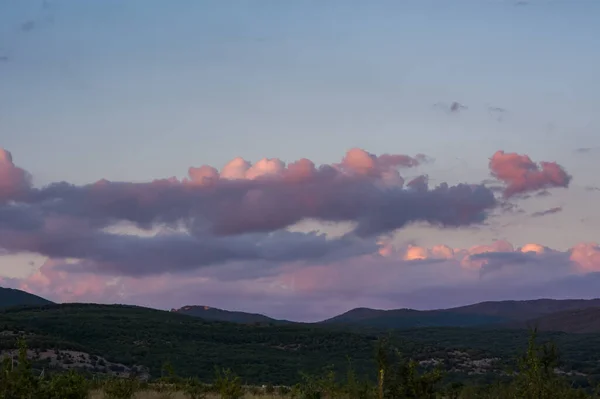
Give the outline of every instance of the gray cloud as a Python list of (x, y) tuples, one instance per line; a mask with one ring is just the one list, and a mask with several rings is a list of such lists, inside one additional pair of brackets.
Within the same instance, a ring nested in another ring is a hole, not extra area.
[(588, 147), (582, 147), (574, 150), (575, 153), (584, 154), (590, 153), (592, 150), (592, 148)]
[(470, 260), (485, 260), (479, 271), (480, 278), (484, 278), (488, 275), (499, 272), (506, 269), (513, 269), (511, 276), (518, 275), (522, 278), (529, 273), (539, 277), (540, 272), (547, 276), (555, 276), (554, 272), (569, 272), (569, 268), (564, 266), (570, 264), (567, 253), (550, 251), (552, 252), (541, 254), (537, 254), (533, 252), (526, 252), (514, 251), (512, 252), (488, 252), (470, 255)]
[[(103, 181), (83, 186), (75, 186), (65, 182), (55, 183), (41, 189), (30, 188), (24, 195), (25, 181), (17, 179), (16, 171), (22, 171), (9, 162), (5, 168), (16, 176), (4, 195), (6, 199), (16, 198), (40, 212), (85, 220), (96, 228), (108, 226), (119, 221), (133, 222), (140, 228), (148, 229), (157, 224), (171, 225), (183, 222), (192, 231), (207, 231), (217, 235), (232, 235), (253, 232), (267, 232), (285, 228), (305, 219), (314, 219), (327, 222), (357, 222), (356, 233), (362, 236), (375, 235), (390, 232), (412, 222), (423, 221), (442, 226), (459, 226), (482, 222), (485, 217), (484, 212), (497, 204), (493, 193), (484, 186), (461, 184), (452, 187), (444, 183), (430, 190), (424, 181), (417, 187), (402, 187), (403, 180), (395, 170), (406, 156), (383, 156), (375, 158), (375, 163), (362, 170), (365, 159), (349, 159), (347, 165), (341, 164), (346, 170), (327, 165), (317, 168), (307, 159), (291, 164), (276, 175), (253, 179), (223, 179), (210, 167), (199, 168), (199, 176), (191, 176), (201, 182), (183, 182), (167, 179), (144, 183), (113, 182)], [(393, 178), (398, 184), (389, 185), (384, 180)]]
[[(421, 155), (414, 157), (396, 154), (374, 155), (359, 149), (351, 149), (340, 163), (317, 167), (305, 158), (287, 165), (278, 159), (265, 159), (253, 165), (239, 158), (232, 161), (220, 172), (208, 165), (189, 169), (189, 178), (178, 180), (173, 178), (141, 183), (101, 181), (79, 186), (60, 181), (41, 188), (33, 188), (30, 174), (15, 165), (10, 152), (0, 151), (0, 209), (0, 247), (10, 252), (33, 252), (56, 259), (75, 258), (81, 261), (74, 268), (115, 274), (138, 275), (183, 271), (231, 262), (290, 262), (317, 260), (324, 262), (377, 251), (375, 238), (417, 222), (426, 222), (437, 227), (448, 228), (482, 224), (499, 203), (492, 191), (484, 185), (460, 184), (453, 186), (442, 183), (430, 189), (425, 175), (405, 184), (397, 169), (417, 166), (428, 159)], [(285, 232), (286, 228), (306, 219), (324, 222), (349, 222), (355, 227), (343, 237), (329, 240), (320, 235)], [(111, 233), (105, 229), (121, 223), (131, 224), (146, 230), (170, 228), (179, 232), (148, 237)]]
[(449, 113), (459, 113), (460, 111), (468, 109), (468, 107), (456, 101), (454, 101), (449, 104), (441, 102), (435, 103), (434, 106), (436, 108), (441, 109)]
[(232, 237), (219, 237), (208, 235), (193, 236), (187, 233), (163, 234), (147, 237), (128, 234), (113, 234), (89, 229), (86, 225), (79, 223), (66, 223), (62, 221), (57, 225), (47, 225), (43, 229), (18, 231), (0, 228), (0, 242), (4, 248), (12, 252), (32, 252), (53, 258), (76, 258), (84, 261), (65, 267), (71, 271), (89, 271), (119, 275), (133, 275), (138, 276), (190, 270), (228, 262), (251, 261), (259, 260), (277, 262), (328, 260), (340, 259), (374, 252), (377, 248), (376, 243), (347, 237), (328, 239), (323, 234), (280, 231), (269, 234), (261, 233), (245, 234)]
[[(194, 270), (190, 269), (180, 274), (173, 273), (157, 276), (130, 273), (130, 277), (120, 277), (116, 283), (96, 272), (107, 268), (90, 267), (87, 260), (74, 265), (62, 264), (60, 259), (46, 262), (40, 269), (42, 274), (22, 281), (30, 290), (53, 299), (135, 303), (147, 306), (178, 307), (188, 304), (195, 304), (262, 312), (296, 320), (315, 320), (322, 319), (358, 306), (381, 308), (396, 308), (409, 307), (423, 309), (456, 306), (488, 300), (573, 297), (595, 296), (597, 291), (597, 248), (583, 245), (564, 252), (536, 246), (528, 246), (529, 252), (488, 252), (468, 257), (468, 250), (457, 250), (451, 259), (426, 259), (422, 261), (402, 261), (400, 256), (404, 251), (385, 257), (372, 254), (330, 263), (324, 262), (309, 263), (295, 262), (283, 265), (276, 261), (252, 260)], [(281, 248), (288, 239), (296, 242), (296, 237), (284, 236), (258, 248)], [(2, 284), (18, 287), (22, 284), (17, 280), (5, 279)], [(239, 247), (253, 253), (255, 244), (246, 245), (242, 239)], [(511, 247), (511, 245), (490, 245), (489, 250), (496, 250)], [(142, 259), (148, 262), (155, 262), (153, 252)], [(354, 251), (352, 243), (344, 243), (346, 249)], [(580, 282), (585, 282), (583, 289), (579, 289)], [(307, 237), (306, 242), (318, 241)], [(577, 262), (570, 260), (575, 253)], [(123, 246), (132, 246), (128, 240)], [(588, 277), (596, 283), (587, 283)], [(476, 264), (481, 261), (481, 268)]]

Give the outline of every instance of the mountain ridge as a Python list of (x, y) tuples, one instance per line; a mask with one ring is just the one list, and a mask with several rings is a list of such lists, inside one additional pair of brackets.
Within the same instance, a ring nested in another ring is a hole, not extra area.
[(171, 309), (171, 312), (201, 318), (210, 321), (221, 321), (245, 324), (284, 324), (297, 323), (291, 321), (272, 318), (263, 314), (238, 311), (233, 311), (202, 305), (186, 305), (180, 308), (175, 308)]
[[(179, 308), (173, 308), (169, 312), (210, 321), (272, 326), (291, 325), (305, 325), (348, 328), (400, 329), (430, 327), (474, 327), (504, 329), (521, 329), (535, 327), (542, 331), (553, 331), (569, 333), (593, 333), (600, 332), (600, 298), (586, 299), (562, 299), (541, 298), (529, 300), (516, 300), (486, 301), (452, 308), (424, 310), (404, 308), (386, 310), (358, 307), (324, 320), (308, 323), (273, 318), (263, 314), (238, 311), (232, 311), (204, 305), (186, 305)], [(0, 287), (0, 309), (4, 309), (33, 306), (52, 305), (56, 303), (39, 296), (17, 289)]]
[(17, 306), (43, 305), (48, 304), (54, 304), (54, 302), (36, 295), (29, 293), (25, 291), (12, 288), (0, 287), (0, 308), (5, 308)]
[[(562, 299), (541, 298), (530, 300), (518, 300), (486, 301), (468, 305), (444, 309), (418, 310), (405, 308), (386, 310), (362, 308), (357, 308), (321, 322), (325, 324), (337, 324), (362, 325), (372, 327), (403, 328), (422, 327), (469, 327), (482, 326), (497, 327), (524, 326), (523, 322), (539, 318), (556, 313), (596, 308), (600, 308), (600, 299)], [(600, 331), (600, 324), (597, 330)]]
[[(362, 307), (355, 308), (330, 318), (310, 323), (302, 323), (286, 320), (275, 319), (262, 314), (236, 311), (231, 311), (205, 306), (198, 306), (188, 305), (172, 311), (209, 320), (227, 321), (237, 323), (296, 324), (381, 328), (388, 329), (427, 327), (483, 327), (506, 328), (512, 327), (521, 328), (529, 321), (556, 313), (595, 308), (600, 308), (600, 299), (561, 299), (542, 298), (530, 300), (518, 300), (486, 301), (468, 305), (443, 309), (421, 310), (407, 308), (391, 309), (387, 310)], [(554, 326), (559, 322), (555, 320), (550, 324)], [(582, 326), (583, 330), (588, 331), (590, 329)], [(596, 329), (600, 331), (600, 324)]]
[(590, 333), (596, 333), (600, 332), (600, 307), (589, 307), (591, 308), (574, 309), (551, 313), (543, 316), (523, 321), (507, 324), (506, 327), (519, 329), (528, 328), (528, 329), (535, 328), (540, 331), (557, 331), (567, 333), (583, 334)]

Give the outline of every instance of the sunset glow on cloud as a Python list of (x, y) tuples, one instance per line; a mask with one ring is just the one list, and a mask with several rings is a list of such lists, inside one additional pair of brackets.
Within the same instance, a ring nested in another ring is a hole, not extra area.
[(493, 176), (505, 183), (506, 187), (503, 193), (506, 197), (552, 187), (568, 187), (571, 178), (561, 166), (554, 162), (542, 162), (538, 165), (531, 160), (528, 156), (514, 153), (506, 153), (503, 151), (498, 151), (492, 157), (490, 161), (489, 166)]
[[(507, 288), (540, 281), (526, 276), (537, 270), (556, 280), (600, 270), (600, 250), (596, 244), (580, 244), (566, 252), (555, 251), (533, 242), (516, 248), (505, 240), (468, 248), (451, 248), (443, 243), (429, 248), (411, 244), (399, 248), (385, 236), (416, 221), (447, 229), (479, 224), (500, 204), (491, 189), (482, 184), (440, 184), (430, 189), (424, 175), (406, 184), (402, 172), (429, 161), (428, 157), (387, 154), (378, 156), (354, 147), (339, 162), (318, 166), (306, 158), (288, 164), (278, 159), (264, 159), (254, 163), (236, 157), (220, 170), (209, 166), (191, 167), (187, 178), (175, 178), (139, 183), (101, 181), (81, 186), (61, 182), (34, 188), (28, 173), (15, 165), (9, 151), (1, 151), (0, 247), (8, 254), (33, 253), (48, 257), (43, 265), (27, 277), (3, 279), (5, 284), (62, 301), (122, 301), (157, 305), (152, 298), (165, 298), (165, 306), (177, 306), (191, 300), (194, 291), (210, 292), (215, 286), (261, 298), (260, 292), (275, 301), (311, 301), (324, 295), (355, 300), (362, 298), (383, 305), (394, 298), (441, 285), (447, 289), (485, 285), (499, 277)], [(506, 184), (504, 195), (569, 185), (561, 166), (544, 162), (540, 172), (527, 156), (497, 152), (490, 163), (491, 174)], [(353, 227), (335, 238), (324, 233), (291, 231), (287, 229), (302, 221), (351, 222)], [(109, 230), (119, 223), (127, 223), (151, 234), (122, 233)], [(163, 291), (179, 287), (166, 297)]]
[[(313, 320), (330, 316), (317, 303), (339, 301), (337, 310), (366, 303), (375, 307), (391, 307), (395, 303), (418, 308), (446, 307), (485, 300), (528, 299), (544, 296), (561, 297), (593, 296), (600, 278), (595, 272), (600, 270), (600, 246), (585, 242), (566, 251), (558, 251), (535, 244), (528, 244), (514, 248), (510, 243), (502, 242), (480, 247), (464, 249), (443, 246), (394, 248), (384, 256), (378, 254), (358, 255), (352, 258), (322, 262), (258, 262), (232, 263), (175, 274), (139, 276), (118, 276), (85, 271), (86, 260), (49, 259), (35, 272), (23, 279), (3, 279), (3, 284), (62, 301), (124, 302), (161, 307), (177, 307), (199, 300), (198, 292), (202, 291), (201, 299), (225, 307), (240, 307), (238, 302), (242, 297), (248, 310), (257, 307), (271, 310), (273, 314), (284, 314), (285, 306), (305, 308), (298, 316)], [(587, 284), (578, 284), (587, 280)]]
[(599, 28), (594, 11), (600, 4), (538, 1), (516, 7), (511, 1), (467, 2), (351, 2), (340, 0), (309, 2), (273, 1), (257, 7), (253, 2), (153, 2), (143, 7), (123, 1), (74, 2), (52, 0), (11, 2), (0, 13), (0, 286), (16, 287), (58, 301), (120, 302), (166, 309), (197, 304), (291, 319), (317, 320), (357, 307), (426, 309), (502, 299), (598, 297), (600, 278), (598, 155), (600, 151), (598, 52), (589, 51)]

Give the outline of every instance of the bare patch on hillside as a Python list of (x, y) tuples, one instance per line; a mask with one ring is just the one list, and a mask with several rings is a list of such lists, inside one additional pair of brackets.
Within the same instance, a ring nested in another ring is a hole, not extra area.
[[(44, 350), (36, 349), (27, 349), (27, 357), (33, 362), (39, 362), (47, 365), (52, 368), (87, 370), (94, 373), (98, 373), (122, 377), (128, 377), (133, 373), (144, 378), (148, 378), (148, 372), (144, 367), (140, 366), (129, 367), (123, 364), (111, 362), (100, 356), (96, 356), (85, 352), (71, 350), (49, 349)], [(17, 362), (18, 354), (18, 349), (0, 350), (0, 361), (7, 357), (12, 358)]]

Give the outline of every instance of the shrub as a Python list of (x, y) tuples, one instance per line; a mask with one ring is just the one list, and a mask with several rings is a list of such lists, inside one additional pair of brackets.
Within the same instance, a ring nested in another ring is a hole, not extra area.
[(5, 399), (19, 398), (20, 399), (37, 399), (40, 395), (40, 379), (35, 377), (32, 372), (30, 363), (27, 357), (27, 346), (25, 340), (21, 338), (18, 341), (19, 352), (18, 350), (18, 362), (16, 368), (13, 358), (4, 357), (0, 379), (0, 398)]
[(280, 396), (285, 396), (290, 394), (291, 390), (289, 387), (285, 386), (279, 386), (277, 389), (277, 394)]
[(128, 399), (132, 398), (135, 393), (139, 390), (139, 383), (137, 379), (129, 378), (122, 378), (114, 377), (107, 380), (104, 385), (103, 389), (105, 396), (109, 399)]
[(275, 393), (275, 389), (273, 385), (270, 383), (265, 386), (265, 393), (269, 395), (273, 395)]
[(200, 399), (205, 398), (208, 390), (208, 387), (197, 379), (193, 378), (188, 378), (183, 385), (183, 392), (187, 395), (189, 399)]
[(421, 373), (418, 369), (416, 361), (405, 359), (397, 349), (390, 346), (388, 339), (384, 339), (379, 342), (376, 353), (376, 357), (378, 366), (378, 395), (379, 399), (388, 398), (401, 398), (432, 399), (436, 398), (437, 394), (440, 390), (440, 383), (443, 376), (441, 371), (438, 367), (431, 371)]
[(215, 378), (214, 387), (219, 393), (223, 399), (238, 399), (244, 396), (244, 391), (239, 377), (233, 373), (230, 369), (221, 370), (217, 369)]
[(90, 383), (80, 374), (73, 371), (68, 372), (55, 375), (45, 384), (42, 390), (44, 399), (84, 399), (88, 398), (90, 390)]

